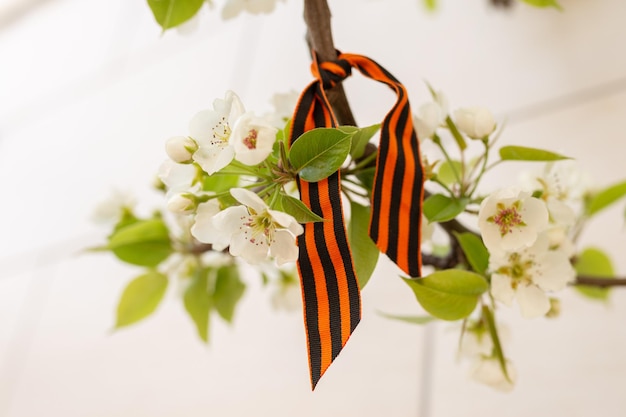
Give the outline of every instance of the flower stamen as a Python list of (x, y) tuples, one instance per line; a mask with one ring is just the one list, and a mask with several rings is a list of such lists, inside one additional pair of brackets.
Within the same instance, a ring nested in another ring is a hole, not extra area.
[(224, 146), (228, 143), (231, 133), (231, 129), (225, 117), (222, 117), (221, 119), (215, 127), (212, 132), (213, 139), (210, 144), (214, 145)]
[(248, 149), (253, 150), (251, 149), (256, 149), (257, 145), (257, 143), (258, 131), (255, 129), (251, 129), (248, 134), (249, 135), (245, 137), (242, 142)]
[(494, 215), (487, 218), (487, 222), (493, 223), (498, 226), (500, 234), (502, 237), (512, 232), (514, 228), (526, 226), (519, 211), (520, 206), (520, 202), (519, 200), (508, 207), (501, 203), (497, 203), (497, 213)]

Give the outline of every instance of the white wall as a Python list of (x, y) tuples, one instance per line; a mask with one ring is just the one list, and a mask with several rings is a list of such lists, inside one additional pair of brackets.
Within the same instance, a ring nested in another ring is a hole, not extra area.
[[(90, 210), (113, 188), (129, 189), (153, 204), (159, 199), (147, 189), (163, 156), (163, 139), (185, 133), (189, 118), (231, 88), (238, 92), (249, 109), (267, 111), (272, 93), (301, 89), (310, 79), (300, 1), (288, 0), (272, 15), (260, 18), (248, 16), (226, 23), (206, 9), (196, 33), (182, 37), (174, 31), (161, 35), (144, 2), (57, 0), (45, 3), (13, 25), (0, 29), (0, 186), (4, 193), (0, 207), (0, 416), (270, 416), (451, 416), (623, 416), (626, 404), (622, 391), (626, 383), (626, 293), (616, 290), (608, 307), (586, 302), (569, 289), (563, 292), (563, 316), (557, 320), (522, 321), (514, 309), (504, 316), (514, 333), (509, 352), (521, 375), (513, 394), (500, 394), (468, 381), (464, 365), (455, 363), (456, 334), (447, 323), (413, 327), (381, 318), (376, 311), (420, 314), (412, 296), (385, 262), (363, 293), (363, 319), (346, 348), (312, 394), (309, 387), (304, 333), (300, 314), (273, 313), (259, 283), (252, 281), (232, 328), (215, 322), (210, 347), (200, 344), (173, 288), (155, 316), (132, 328), (111, 334), (114, 308), (125, 283), (138, 272), (108, 256), (81, 253), (81, 248), (101, 242), (107, 232), (89, 223)], [(587, 2), (562, 0), (566, 12), (538, 10), (520, 5), (507, 13), (488, 8), (485, 1), (444, 2), (438, 14), (428, 16), (415, 0), (332, 0), (336, 43), (341, 50), (372, 56), (408, 86), (414, 105), (429, 100), (423, 79), (446, 91), (453, 105), (485, 104), (509, 123), (501, 143), (548, 147), (579, 159), (602, 186), (625, 177), (623, 128), (626, 110), (625, 2), (615, 0)], [(582, 241), (607, 247), (625, 276), (623, 204), (596, 220)], [(372, 123), (381, 118), (393, 98), (385, 89), (355, 77), (346, 84), (359, 123)], [(492, 185), (516, 180), (518, 166), (500, 170)]]

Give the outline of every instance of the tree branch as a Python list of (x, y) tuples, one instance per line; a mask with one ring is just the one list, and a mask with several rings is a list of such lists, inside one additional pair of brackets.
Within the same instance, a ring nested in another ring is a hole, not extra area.
[(575, 282), (571, 285), (578, 286), (588, 286), (604, 288), (619, 286), (626, 286), (626, 278), (610, 278), (600, 277), (585, 275), (577, 275)]
[[(331, 26), (331, 13), (326, 0), (305, 0), (304, 5), (304, 20), (307, 26), (307, 39), (310, 49), (316, 53), (321, 61), (331, 61), (337, 59), (337, 52), (333, 40)], [(334, 87), (326, 91), (329, 100), (339, 124), (346, 125), (357, 126), (342, 85), (340, 82)]]
[[(304, 18), (307, 28), (307, 40), (311, 53), (315, 52), (321, 61), (331, 61), (337, 59), (337, 51), (334, 44), (331, 27), (331, 13), (326, 0), (304, 0)], [(449, 221), (440, 223), (440, 226), (450, 235), (451, 251), (446, 257), (440, 257), (428, 254), (422, 254), (422, 263), (440, 269), (448, 269), (466, 261), (464, 254), (453, 233), (469, 233), (478, 234), (455, 219)], [(329, 100), (339, 124), (357, 126), (342, 84), (338, 83), (335, 87), (326, 91)], [(574, 285), (583, 285), (599, 287), (626, 286), (626, 278), (611, 279), (588, 276), (578, 276)], [(368, 144), (367, 153), (378, 151), (377, 147), (373, 144)], [(510, 3), (501, 0), (493, 3)], [(425, 197), (431, 195), (426, 190)]]

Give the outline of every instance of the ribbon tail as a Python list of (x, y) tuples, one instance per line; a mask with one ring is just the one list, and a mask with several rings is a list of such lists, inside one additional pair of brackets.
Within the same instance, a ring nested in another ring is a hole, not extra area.
[[(304, 313), (312, 388), (314, 389), (321, 377), (340, 352), (359, 322), (361, 315), (360, 293), (349, 246), (343, 218), (339, 171), (322, 181), (311, 183), (298, 179), (298, 186), (301, 200), (311, 211), (324, 218), (325, 222), (304, 223), (304, 233), (298, 237), (299, 254), (298, 267), (304, 304)], [(323, 91), (315, 81), (302, 93), (293, 118), (290, 144), (306, 131), (321, 126), (331, 127), (335, 125), (334, 118)]]
[(383, 252), (405, 272), (412, 277), (421, 276), (421, 255), (420, 244), (422, 209), (424, 194), (424, 172), (421, 161), (418, 139), (413, 126), (412, 115), (405, 87), (392, 75), (373, 60), (359, 55), (341, 54), (339, 58), (349, 62), (368, 78), (384, 83), (397, 93), (397, 100), (381, 125), (381, 135), (371, 202), (370, 236), (377, 246)]

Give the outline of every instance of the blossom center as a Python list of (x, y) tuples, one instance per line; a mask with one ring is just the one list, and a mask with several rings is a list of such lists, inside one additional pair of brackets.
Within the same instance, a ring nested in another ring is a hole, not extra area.
[(493, 223), (498, 226), (501, 237), (504, 236), (512, 232), (515, 227), (521, 227), (526, 226), (519, 211), (520, 207), (520, 202), (519, 200), (508, 207), (501, 203), (496, 204), (497, 211), (496, 214), (487, 218), (487, 222)]
[(243, 143), (248, 149), (253, 150), (251, 149), (256, 149), (257, 143), (258, 132), (256, 129), (252, 129), (248, 132), (248, 136), (247, 136), (243, 139)]
[(244, 225), (250, 228), (250, 235), (248, 239), (251, 243), (259, 245), (260, 244), (270, 244), (273, 242), (276, 225), (270, 215), (266, 212), (259, 214), (250, 208), (249, 209), (251, 216)]
[(222, 117), (221, 119), (213, 129), (212, 135), (213, 139), (211, 143), (214, 145), (218, 145), (222, 146), (228, 143), (231, 133), (231, 129), (225, 117)]
[(532, 281), (530, 271), (535, 264), (535, 262), (531, 259), (525, 259), (517, 252), (511, 254), (508, 259), (509, 264), (501, 267), (496, 272), (500, 274), (509, 276), (512, 280), (511, 284), (513, 288), (516, 288), (520, 282), (530, 283)]

